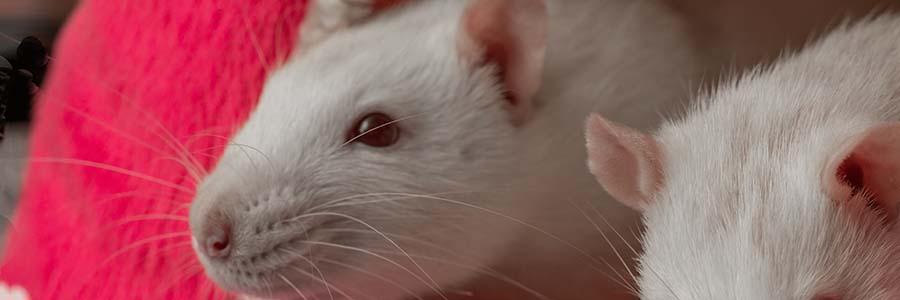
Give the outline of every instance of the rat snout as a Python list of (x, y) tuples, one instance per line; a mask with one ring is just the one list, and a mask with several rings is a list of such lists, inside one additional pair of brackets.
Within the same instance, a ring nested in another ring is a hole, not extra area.
[(222, 210), (216, 210), (207, 214), (207, 218), (204, 219), (199, 227), (199, 234), (195, 234), (198, 251), (210, 259), (226, 259), (230, 254), (232, 248), (233, 238), (233, 225), (230, 218)]
[(293, 247), (292, 243), (300, 243), (298, 239), (307, 237), (307, 229), (314, 228), (322, 218), (302, 218), (295, 220), (299, 212), (291, 192), (261, 192), (249, 197), (245, 194), (227, 193), (205, 194), (197, 197), (191, 212), (191, 228), (194, 240), (195, 251), (212, 266), (233, 268), (237, 265), (259, 261), (263, 258), (273, 258), (281, 255), (279, 247)]

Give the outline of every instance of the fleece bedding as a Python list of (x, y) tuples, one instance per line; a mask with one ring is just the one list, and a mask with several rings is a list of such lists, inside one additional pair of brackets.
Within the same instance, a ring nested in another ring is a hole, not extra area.
[(298, 24), (304, 15), (306, 0), (156, 0), (150, 1), (82, 0), (61, 34), (50, 74), (37, 103), (21, 199), (9, 231), (0, 268), (0, 280), (20, 293), (23, 288), (31, 300), (116, 299), (232, 299), (231, 295), (216, 289), (204, 274), (191, 249), (186, 215), (198, 177), (211, 168), (227, 144), (227, 139), (240, 125), (255, 105), (268, 71), (289, 55), (297, 36)]

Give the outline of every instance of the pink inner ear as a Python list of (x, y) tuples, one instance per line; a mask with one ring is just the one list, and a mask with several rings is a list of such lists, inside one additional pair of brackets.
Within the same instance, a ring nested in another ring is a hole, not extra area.
[(511, 104), (513, 122), (519, 124), (528, 119), (531, 113), (531, 101), (540, 86), (544, 56), (547, 40), (548, 17), (543, 0), (474, 0), (466, 9), (463, 17), (461, 34), (458, 43), (458, 47), (462, 55), (477, 65), (496, 64), (499, 69), (499, 75), (506, 89), (507, 95), (506, 99)]
[(598, 181), (614, 198), (627, 205), (638, 210), (643, 210), (650, 201), (662, 183), (663, 177), (661, 171), (661, 156), (657, 143), (653, 137), (635, 130), (612, 123), (595, 114), (588, 119), (587, 133), (588, 167)]
[(839, 182), (849, 188), (850, 193), (844, 199), (854, 199), (858, 196), (866, 201), (865, 206), (878, 214), (884, 218), (887, 223), (897, 218), (896, 208), (891, 206), (889, 202), (883, 202), (884, 197), (877, 192), (877, 188), (871, 187), (878, 184), (871, 181), (867, 183), (864, 168), (871, 170), (872, 166), (867, 163), (862, 162), (858, 154), (854, 153), (845, 159), (838, 168), (836, 176)]
[[(837, 189), (838, 193), (833, 195), (839, 199), (844, 199), (848, 201), (866, 201), (865, 206), (884, 217), (886, 222), (890, 223), (896, 220), (898, 216), (898, 201), (900, 201), (900, 166), (900, 124), (894, 123), (875, 127), (865, 132), (849, 153), (844, 156), (835, 171), (836, 183), (846, 189)], [(861, 192), (863, 197), (858, 197)], [(849, 189), (849, 194), (845, 192)]]
[(849, 187), (851, 192), (849, 197), (852, 197), (863, 191), (864, 187), (864, 174), (858, 158), (853, 154), (852, 154), (845, 159), (838, 168), (836, 176), (838, 180)]

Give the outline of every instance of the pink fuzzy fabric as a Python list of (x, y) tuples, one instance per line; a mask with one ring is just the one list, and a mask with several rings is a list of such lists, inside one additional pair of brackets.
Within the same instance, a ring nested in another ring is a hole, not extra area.
[(210, 169), (226, 143), (225, 138), (238, 128), (256, 102), (268, 70), (288, 54), (294, 42), (306, 0), (154, 0), (148, 1), (84, 0), (71, 19), (58, 43), (48, 83), (41, 96), (33, 130), (30, 156), (21, 205), (14, 218), (0, 271), (0, 281), (25, 287), (33, 300), (58, 299), (229, 299), (226, 293), (216, 290), (203, 273), (192, 252), (186, 218), (196, 181), (191, 174)]

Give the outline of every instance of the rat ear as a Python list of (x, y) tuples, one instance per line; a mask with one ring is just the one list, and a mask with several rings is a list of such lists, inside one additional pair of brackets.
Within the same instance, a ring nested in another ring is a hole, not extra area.
[(334, 33), (361, 22), (372, 16), (404, 3), (408, 0), (310, 0), (307, 5), (306, 12), (300, 27), (299, 47), (294, 51), (304, 52), (313, 47)]
[(597, 180), (607, 191), (613, 197), (624, 204), (638, 210), (643, 210), (649, 204), (657, 190), (662, 183), (661, 155), (658, 144), (652, 136), (611, 122), (595, 114), (589, 117), (586, 128), (586, 135), (588, 159), (588, 167)]
[(900, 123), (887, 123), (869, 129), (858, 136), (849, 148), (828, 165), (825, 182), (834, 200), (841, 201), (865, 201), (864, 205), (875, 213), (884, 218), (885, 223), (892, 223), (898, 217), (898, 205), (900, 201)]
[(506, 99), (511, 105), (512, 119), (515, 124), (522, 124), (530, 118), (533, 98), (540, 86), (545, 51), (547, 44), (548, 15), (544, 0), (471, 0), (462, 17), (460, 34), (458, 38), (458, 47), (463, 58), (476, 65), (495, 64), (499, 69), (499, 75), (507, 93)]

